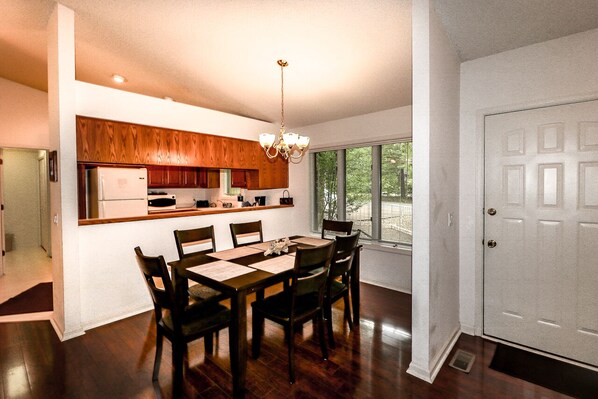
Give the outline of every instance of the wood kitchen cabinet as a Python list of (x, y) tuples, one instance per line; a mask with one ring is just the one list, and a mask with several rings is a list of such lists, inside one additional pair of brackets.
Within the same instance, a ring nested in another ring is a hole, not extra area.
[(247, 189), (265, 189), (288, 188), (289, 184), (288, 162), (279, 156), (273, 159), (269, 159), (263, 152), (259, 158), (259, 170), (247, 171), (246, 175), (247, 179)]
[(166, 187), (177, 188), (200, 188), (198, 168), (186, 167), (156, 166), (147, 166), (148, 174), (148, 188), (162, 188)]
[(220, 188), (220, 169), (211, 169), (199, 168), (198, 171), (198, 181), (199, 187), (204, 188)]
[[(219, 168), (227, 168), (244, 171), (233, 176), (238, 187), (246, 187), (250, 189), (288, 188), (288, 163), (280, 158), (269, 160), (257, 142), (253, 141), (142, 125), (81, 116), (77, 116), (77, 162), (85, 164), (104, 164), (138, 166), (146, 165), (148, 169), (148, 179), (149, 187), (219, 187)], [(196, 170), (187, 170), (186, 166)]]
[(234, 169), (230, 171), (231, 175), (231, 187), (243, 188), (247, 188), (247, 184), (246, 171), (244, 170)]

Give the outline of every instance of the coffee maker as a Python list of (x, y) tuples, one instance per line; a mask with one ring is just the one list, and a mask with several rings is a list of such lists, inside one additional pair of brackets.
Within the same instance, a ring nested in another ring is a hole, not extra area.
[(255, 199), (256, 203), (258, 206), (262, 206), (266, 205), (266, 196), (256, 196)]

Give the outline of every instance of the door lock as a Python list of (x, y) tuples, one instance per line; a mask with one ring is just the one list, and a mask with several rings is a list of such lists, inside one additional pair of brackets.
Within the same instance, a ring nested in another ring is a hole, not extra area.
[(489, 240), (487, 244), (489, 248), (493, 248), (496, 247), (497, 244), (495, 240)]
[(495, 208), (489, 208), (487, 212), (489, 215), (493, 216), (497, 213)]

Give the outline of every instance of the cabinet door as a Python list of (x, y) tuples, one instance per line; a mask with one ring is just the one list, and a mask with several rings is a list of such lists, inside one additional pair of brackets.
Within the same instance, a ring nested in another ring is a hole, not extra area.
[(220, 188), (220, 171), (217, 169), (213, 169), (199, 168), (198, 171), (198, 179), (199, 187), (204, 188)]
[(148, 188), (156, 188), (165, 187), (167, 184), (167, 178), (166, 171), (165, 167), (159, 166), (146, 166), (148, 174)]
[(288, 162), (279, 156), (273, 159), (269, 159), (262, 150), (262, 153), (259, 157), (260, 163), (258, 171), (251, 171), (247, 175), (247, 189), (265, 189), (288, 188)]
[(176, 187), (178, 188), (183, 187), (183, 173), (180, 167), (176, 167), (170, 166), (165, 168), (166, 169), (167, 187)]
[(181, 169), (182, 187), (189, 188), (195, 188), (199, 187), (197, 168), (193, 168), (183, 167)]
[(231, 187), (236, 187), (243, 188), (247, 187), (247, 183), (246, 174), (245, 170), (231, 170)]

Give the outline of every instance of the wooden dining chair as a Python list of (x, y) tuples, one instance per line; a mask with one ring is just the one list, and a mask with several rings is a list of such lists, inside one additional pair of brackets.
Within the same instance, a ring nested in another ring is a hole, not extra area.
[[(173, 377), (173, 396), (179, 397), (183, 382), (184, 357), (187, 352), (187, 344), (192, 341), (204, 337), (205, 353), (210, 354), (213, 350), (213, 333), (230, 326), (230, 310), (224, 306), (217, 303), (197, 303), (187, 306), (177, 304), (173, 285), (163, 256), (152, 257), (144, 255), (139, 247), (135, 247), (135, 251), (137, 262), (142, 273), (154, 305), (156, 332), (156, 351), (152, 378), (153, 382), (158, 380), (162, 352), (163, 336), (171, 341), (172, 347)], [(156, 280), (162, 283), (157, 285)]]
[(334, 348), (335, 346), (333, 331), (332, 312), (332, 304), (342, 298), (344, 301), (344, 318), (348, 323), (350, 329), (353, 329), (353, 323), (351, 315), (350, 299), (349, 294), (351, 281), (350, 276), (352, 263), (359, 241), (360, 231), (347, 236), (336, 236), (335, 254), (331, 263), (330, 270), (327, 281), (324, 299), (324, 314), (327, 321), (329, 346)]
[[(175, 230), (174, 235), (178, 253), (180, 260), (193, 256), (215, 252), (216, 250), (214, 230), (213, 225), (205, 227), (185, 230)], [(189, 295), (196, 301), (213, 301), (218, 302), (229, 297), (221, 292), (212, 288), (198, 283), (193, 285), (188, 288)], [(192, 252), (188, 249), (194, 249)]]
[(332, 235), (339, 235), (341, 234), (350, 235), (352, 231), (353, 221), (342, 221), (323, 219), (322, 224), (321, 238), (326, 238), (329, 232), (331, 236)]
[(295, 381), (294, 352), (295, 352), (294, 333), (296, 328), (311, 320), (317, 325), (320, 344), (323, 358), (327, 360), (328, 354), (324, 333), (323, 314), (323, 308), (324, 292), (329, 269), (334, 251), (335, 241), (320, 247), (310, 248), (299, 247), (296, 252), (292, 279), (289, 289), (252, 303), (252, 355), (256, 360), (259, 356), (263, 331), (264, 319), (268, 319), (283, 326), (287, 337), (288, 351), (289, 378), (292, 385)]
[(262, 225), (261, 220), (259, 221), (243, 223), (230, 223), (230, 229), (234, 248), (251, 244), (258, 243), (262, 243), (263, 241)]

